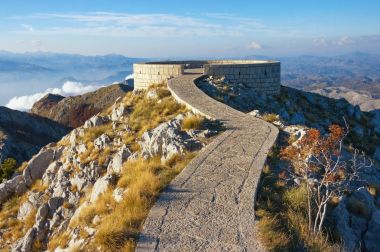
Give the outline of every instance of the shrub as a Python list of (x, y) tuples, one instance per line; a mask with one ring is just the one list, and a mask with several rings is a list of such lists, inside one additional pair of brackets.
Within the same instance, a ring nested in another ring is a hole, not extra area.
[(278, 119), (278, 115), (277, 115), (273, 113), (265, 113), (262, 118), (264, 119), (262, 120), (264, 120), (271, 123), (277, 121)]
[(4, 179), (9, 179), (16, 170), (17, 168), (17, 163), (15, 159), (11, 158), (6, 158), (0, 165), (0, 181), (2, 181)]
[(182, 123), (182, 129), (187, 130), (191, 129), (195, 129), (199, 130), (203, 128), (204, 118), (196, 115), (192, 115), (192, 116), (185, 117)]

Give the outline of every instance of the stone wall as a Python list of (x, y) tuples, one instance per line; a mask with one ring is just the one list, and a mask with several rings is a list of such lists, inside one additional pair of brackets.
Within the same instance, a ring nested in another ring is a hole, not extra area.
[(133, 69), (134, 67), (134, 89), (144, 89), (148, 87), (153, 84), (160, 84), (171, 78), (178, 76), (183, 74), (184, 70), (184, 65), (176, 64), (153, 64), (150, 63), (146, 64), (134, 64)]
[(278, 94), (280, 91), (280, 85), (281, 81), (280, 76), (281, 71), (279, 62), (275, 62), (255, 61), (251, 62), (247, 61), (214, 61), (209, 64), (204, 64), (204, 74), (212, 76), (224, 76), (227, 81), (233, 83), (242, 83), (248, 87), (268, 94)]
[(186, 69), (199, 68), (203, 68), (203, 72), (205, 75), (216, 76), (224, 76), (227, 81), (231, 83), (242, 83), (248, 87), (268, 94), (278, 94), (280, 91), (280, 86), (281, 82), (280, 77), (280, 62), (271, 61), (249, 60), (214, 60), (212, 61), (174, 61), (152, 62), (138, 64), (134, 64), (134, 84), (136, 89), (143, 89), (148, 87), (152, 84), (159, 84), (169, 79), (182, 75)]

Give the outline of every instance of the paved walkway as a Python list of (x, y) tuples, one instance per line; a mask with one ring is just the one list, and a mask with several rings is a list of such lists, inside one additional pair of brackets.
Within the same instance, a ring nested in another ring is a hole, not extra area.
[(177, 100), (185, 104), (197, 112), (224, 122), (228, 129), (220, 135), (199, 154), (170, 184), (160, 196), (145, 222), (137, 247), (137, 251), (260, 251), (264, 250), (257, 241), (254, 214), (254, 204), (256, 191), (262, 168), (269, 150), (275, 141), (278, 131), (273, 125), (238, 111), (211, 98), (195, 86), (194, 80), (202, 75), (191, 73), (170, 80), (168, 85), (170, 90)]

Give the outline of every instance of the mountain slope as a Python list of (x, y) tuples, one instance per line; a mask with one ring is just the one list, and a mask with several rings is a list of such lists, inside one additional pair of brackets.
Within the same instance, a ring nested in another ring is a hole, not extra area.
[(132, 87), (122, 84), (116, 84), (101, 88), (93, 92), (90, 92), (82, 95), (64, 98), (61, 96), (53, 95), (49, 94), (44, 97), (33, 105), (31, 112), (37, 115), (48, 118), (64, 125), (75, 128), (82, 125), (87, 119), (103, 110), (105, 108), (111, 106), (118, 97), (124, 97), (127, 91), (131, 91)]
[(41, 147), (51, 142), (55, 142), (56, 141), (69, 132), (69, 128), (48, 119), (39, 116), (17, 111), (4, 107), (0, 107), (0, 154), (3, 159), (7, 157), (13, 157), (19, 162), (29, 159), (40, 150)]

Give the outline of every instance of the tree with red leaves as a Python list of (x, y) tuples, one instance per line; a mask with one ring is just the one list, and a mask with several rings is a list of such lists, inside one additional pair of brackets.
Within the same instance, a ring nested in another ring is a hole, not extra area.
[(372, 166), (371, 160), (367, 159), (364, 153), (354, 149), (351, 153), (349, 158), (343, 158), (342, 152), (343, 150), (343, 141), (349, 132), (338, 125), (330, 125), (328, 136), (322, 136), (318, 130), (314, 129), (308, 130), (304, 137), (292, 145), (281, 150), (281, 158), (288, 161), (290, 165), (286, 169), (286, 175), (282, 174), (285, 179), (297, 179), (297, 181), (301, 181), (300, 186), (306, 186), (307, 190), (308, 220), (309, 231), (316, 233), (321, 232), (326, 215), (328, 204), (334, 196), (340, 196), (346, 191), (353, 180), (358, 180), (358, 172), (361, 168)]

